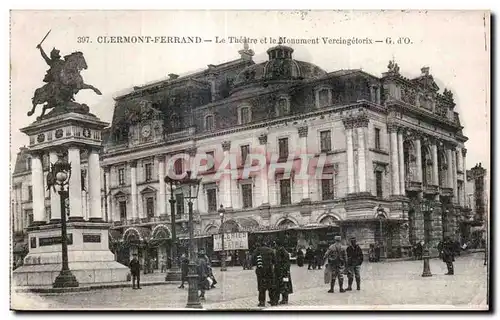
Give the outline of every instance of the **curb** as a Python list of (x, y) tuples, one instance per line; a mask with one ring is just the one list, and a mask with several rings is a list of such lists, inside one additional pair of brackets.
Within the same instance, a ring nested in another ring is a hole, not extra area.
[[(80, 287), (70, 288), (16, 288), (14, 292), (21, 293), (64, 293), (83, 292), (102, 289), (107, 289), (124, 288), (131, 287), (131, 283), (120, 283), (118, 284), (111, 284), (93, 285)], [(154, 282), (141, 283), (141, 286), (145, 286), (168, 285), (176, 284), (179, 282), (173, 281), (158, 281)]]

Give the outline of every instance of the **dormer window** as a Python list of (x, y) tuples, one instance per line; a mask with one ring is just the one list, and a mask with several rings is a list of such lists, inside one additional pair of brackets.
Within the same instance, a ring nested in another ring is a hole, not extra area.
[(276, 108), (276, 113), (277, 117), (285, 116), (289, 114), (290, 110), (289, 104), (290, 105), (288, 97), (282, 97), (278, 99), (278, 100)]
[(317, 108), (321, 108), (329, 106), (332, 104), (332, 90), (329, 88), (320, 88), (316, 90), (316, 104)]
[(174, 113), (171, 117), (171, 127), (173, 130), (174, 131), (180, 130), (181, 128), (181, 120), (180, 116)]
[(214, 130), (215, 126), (214, 123), (214, 115), (207, 115), (205, 118), (205, 130), (210, 131)]
[(239, 124), (246, 124), (251, 122), (251, 110), (250, 106), (243, 106), (238, 109), (238, 120)]

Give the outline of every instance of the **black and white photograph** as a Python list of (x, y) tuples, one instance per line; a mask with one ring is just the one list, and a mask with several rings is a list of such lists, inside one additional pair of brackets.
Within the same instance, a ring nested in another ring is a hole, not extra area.
[(10, 207), (8, 211), (10, 236), (10, 309), (16, 311), (90, 310), (273, 311), (337, 310), (341, 311), (490, 310), (490, 196), (491, 148), (490, 11), (483, 10), (148, 10), (10, 10)]

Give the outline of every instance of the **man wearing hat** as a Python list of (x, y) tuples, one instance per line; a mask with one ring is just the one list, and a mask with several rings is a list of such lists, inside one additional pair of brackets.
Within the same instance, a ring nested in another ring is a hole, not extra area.
[[(132, 277), (132, 281), (133, 289), (141, 289), (140, 284), (140, 263), (138, 259), (137, 253), (133, 253), (133, 258), (130, 262), (129, 266)], [(136, 288), (135, 284), (137, 280), (137, 286)]]
[(355, 237), (350, 237), (350, 244), (346, 250), (347, 258), (347, 267), (348, 287), (345, 291), (351, 291), (352, 289), (353, 278), (355, 277), (356, 280), (357, 290), (360, 290), (360, 268), (363, 261), (363, 253), (361, 249), (357, 243)]
[(331, 245), (328, 249), (325, 254), (325, 259), (328, 264), (327, 268), (328, 268), (327, 272), (331, 273), (330, 288), (329, 293), (333, 293), (336, 279), (338, 278), (339, 284), (339, 288), (341, 293), (346, 292), (343, 288), (343, 273), (345, 266), (347, 258), (345, 249), (341, 245), (341, 236), (335, 236), (335, 243)]
[(266, 291), (268, 292), (270, 300), (271, 306), (277, 305), (275, 290), (275, 272), (276, 258), (275, 251), (270, 246), (270, 239), (266, 238), (260, 241), (261, 245), (254, 250), (253, 257), (253, 263), (256, 267), (256, 274), (257, 278), (259, 307), (265, 307)]
[(205, 291), (208, 287), (208, 281), (207, 279), (209, 275), (208, 264), (207, 260), (206, 259), (206, 255), (204, 249), (200, 249), (198, 252), (197, 270), (198, 276), (198, 288), (200, 291), (200, 300), (204, 301), (205, 299)]

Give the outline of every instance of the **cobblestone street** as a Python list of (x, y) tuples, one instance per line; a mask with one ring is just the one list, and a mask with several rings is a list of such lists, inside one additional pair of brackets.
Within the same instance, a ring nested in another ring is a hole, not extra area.
[[(410, 261), (371, 263), (364, 263), (362, 267), (362, 290), (342, 293), (327, 294), (328, 286), (323, 283), (323, 270), (307, 270), (307, 267), (299, 268), (294, 265), (292, 269), (294, 292), (290, 297), (290, 305), (268, 308), (270, 310), (297, 308), (330, 308), (353, 309), (361, 308), (371, 305), (377, 305), (383, 308), (408, 308), (431, 304), (446, 308), (462, 307), (466, 305), (486, 307), (487, 277), (487, 267), (483, 265), (483, 254), (477, 253), (457, 258), (455, 265), (455, 276), (445, 276), (446, 269), (444, 263), (436, 259), (431, 260), (430, 264), (433, 277), (422, 278), (422, 261)], [(142, 290), (133, 290), (129, 288), (103, 289), (86, 292), (59, 294), (16, 294), (13, 298), (13, 306), (22, 306), (31, 308), (68, 309), (159, 309), (184, 308), (187, 300), (187, 289), (178, 289), (176, 285), (169, 285), (144, 286)], [(209, 290), (206, 295), (205, 309), (257, 309), (257, 291), (254, 271), (245, 271), (238, 267), (221, 273), (218, 268), (214, 268), (215, 276), (219, 282), (216, 289)]]

